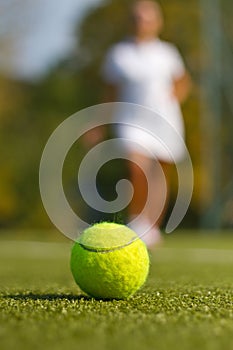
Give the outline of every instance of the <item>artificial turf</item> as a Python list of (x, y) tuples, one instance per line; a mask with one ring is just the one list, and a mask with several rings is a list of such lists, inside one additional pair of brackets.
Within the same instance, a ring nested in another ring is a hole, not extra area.
[[(75, 284), (69, 269), (69, 257), (72, 243), (67, 241), (49, 242), (45, 234), (28, 233), (27, 241), (22, 240), (22, 235), (0, 234), (0, 350), (73, 349), (97, 350), (108, 349), (136, 349), (165, 349), (203, 350), (233, 349), (233, 233), (200, 233), (193, 231), (173, 234), (165, 237), (163, 246), (151, 253), (151, 264), (150, 275), (146, 284), (136, 295), (127, 300), (98, 301), (84, 295)], [(44, 240), (40, 243), (35, 239)]]

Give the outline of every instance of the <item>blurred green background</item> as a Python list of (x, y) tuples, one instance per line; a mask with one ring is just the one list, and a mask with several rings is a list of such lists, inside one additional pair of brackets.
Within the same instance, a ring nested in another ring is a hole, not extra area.
[[(28, 10), (32, 12), (37, 1), (17, 0), (19, 1), (0, 2), (0, 14), (3, 19), (0, 29), (0, 146), (1, 160), (0, 183), (0, 228), (8, 229), (23, 228), (48, 228), (52, 227), (44, 209), (40, 198), (38, 177), (40, 157), (46, 142), (52, 132), (64, 119), (81, 109), (101, 102), (103, 91), (103, 84), (100, 74), (100, 66), (107, 49), (114, 42), (124, 37), (127, 32), (128, 22), (127, 7), (131, 1), (122, 0), (104, 1), (85, 12), (73, 26), (73, 35), (76, 43), (66, 56), (55, 60), (47, 69), (45, 73), (35, 77), (26, 78), (19, 74), (14, 73), (14, 63), (17, 58), (17, 48), (22, 40), (31, 31), (32, 22), (22, 27)], [(164, 11), (166, 25), (161, 37), (176, 44), (184, 58), (193, 80), (193, 92), (183, 107), (187, 136), (187, 143), (193, 163), (195, 179), (193, 198), (188, 212), (182, 225), (188, 227), (233, 228), (233, 187), (232, 180), (233, 166), (232, 121), (233, 115), (232, 94), (233, 90), (232, 53), (233, 34), (232, 13), (232, 0), (204, 0), (200, 1), (162, 0), (161, 4)], [(81, 144), (76, 144), (75, 152), (71, 152), (64, 171), (64, 187), (70, 201), (77, 210), (82, 212), (84, 208), (83, 202), (76, 191), (76, 176), (77, 166), (86, 151)], [(104, 169), (99, 179), (103, 194), (114, 188), (114, 181), (126, 174), (124, 163), (121, 168), (116, 161)], [(176, 190), (174, 185), (171, 197), (171, 208), (176, 196)], [(39, 25), (43, 26), (43, 17), (37, 19)], [(37, 43), (36, 38), (31, 50), (35, 50)], [(56, 33), (51, 40), (56, 40)], [(57, 16), (55, 11), (51, 16)]]

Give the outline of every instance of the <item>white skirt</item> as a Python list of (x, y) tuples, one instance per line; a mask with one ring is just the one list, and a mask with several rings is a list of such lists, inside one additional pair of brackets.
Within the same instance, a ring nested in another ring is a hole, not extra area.
[(159, 160), (171, 163), (179, 162), (185, 158), (186, 148), (184, 138), (184, 126), (181, 113), (168, 113), (169, 119), (162, 116), (154, 111), (138, 105), (131, 105), (126, 111), (125, 106), (118, 115), (119, 116), (118, 121), (116, 128), (117, 137), (121, 138), (122, 145), (128, 153), (140, 153), (149, 157), (155, 158)]

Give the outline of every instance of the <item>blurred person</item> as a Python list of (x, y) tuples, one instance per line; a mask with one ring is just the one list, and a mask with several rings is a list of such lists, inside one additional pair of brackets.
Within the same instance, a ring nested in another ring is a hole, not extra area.
[[(184, 102), (190, 92), (191, 81), (184, 64), (182, 57), (174, 45), (161, 40), (159, 36), (163, 26), (163, 16), (159, 3), (148, 0), (138, 0), (132, 5), (131, 12), (132, 36), (112, 46), (107, 53), (103, 66), (103, 75), (106, 85), (105, 102), (111, 102), (116, 101), (133, 103), (151, 108), (164, 117), (184, 139), (184, 127), (180, 104)], [(166, 204), (161, 212), (160, 204), (164, 196), (164, 188), (161, 184), (163, 180), (158, 167), (160, 166), (165, 176), (167, 190), (165, 203), (167, 203), (169, 184), (169, 176), (172, 160), (158, 148), (155, 152), (159, 164), (152, 158), (135, 148), (129, 147), (128, 151), (132, 160), (129, 164), (130, 177), (134, 190), (134, 195), (129, 208), (129, 215), (130, 221), (140, 213), (147, 196), (147, 184), (145, 178), (152, 183), (154, 191), (154, 203), (147, 210), (141, 223), (136, 227), (132, 227), (138, 234), (142, 234), (148, 226), (153, 226), (143, 238), (148, 247), (152, 247), (160, 241), (160, 228), (165, 212)], [(123, 127), (118, 129), (119, 136), (124, 137), (150, 145), (150, 141), (147, 142), (147, 134), (131, 127)], [(174, 147), (175, 161), (181, 161), (184, 152), (178, 148)], [(146, 170), (145, 176), (136, 163)], [(155, 224), (153, 221), (156, 215), (158, 216)]]

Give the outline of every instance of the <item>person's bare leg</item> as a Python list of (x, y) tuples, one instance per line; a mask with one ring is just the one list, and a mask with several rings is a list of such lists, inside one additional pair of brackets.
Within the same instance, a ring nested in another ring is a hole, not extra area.
[[(160, 231), (159, 229), (164, 218), (167, 206), (169, 189), (169, 176), (171, 165), (160, 161), (155, 162), (154, 160), (139, 154), (132, 154), (130, 164), (129, 162), (130, 180), (134, 189), (134, 195), (129, 207), (129, 216), (131, 220), (140, 214), (143, 209), (144, 213), (144, 218), (136, 225), (131, 226), (138, 234), (143, 236), (141, 237), (149, 248), (152, 248), (161, 241)], [(147, 203), (148, 195), (152, 198)]]
[[(129, 225), (141, 238), (146, 244), (148, 248), (151, 248), (160, 242), (161, 238), (159, 229), (155, 225), (158, 217), (157, 212), (152, 213), (153, 208), (156, 209), (156, 203), (157, 197), (155, 192), (156, 188), (154, 185), (155, 180), (154, 177), (155, 173), (153, 170), (153, 159), (150, 158), (138, 153), (133, 153), (130, 158), (132, 162), (129, 162), (130, 180), (133, 186), (134, 190), (134, 194), (131, 202), (129, 206), (129, 216), (130, 220), (135, 219), (143, 211), (143, 216), (140, 221), (136, 223), (132, 221)], [(163, 204), (162, 202), (161, 210), (162, 212)]]
[(169, 179), (171, 164), (160, 161), (152, 163), (149, 180), (150, 182), (150, 190), (153, 191), (154, 197), (154, 201), (148, 209), (148, 216), (150, 221), (154, 223), (156, 227), (160, 228), (166, 213), (168, 201), (169, 193)]
[[(134, 190), (134, 194), (129, 207), (129, 217), (131, 218), (136, 216), (140, 214), (145, 205), (147, 199), (148, 191), (148, 186), (147, 182), (149, 177), (150, 165), (151, 160), (147, 157), (138, 153), (133, 153), (130, 157), (131, 161), (129, 163), (129, 170), (130, 180)], [(146, 216), (150, 214), (145, 213)]]

